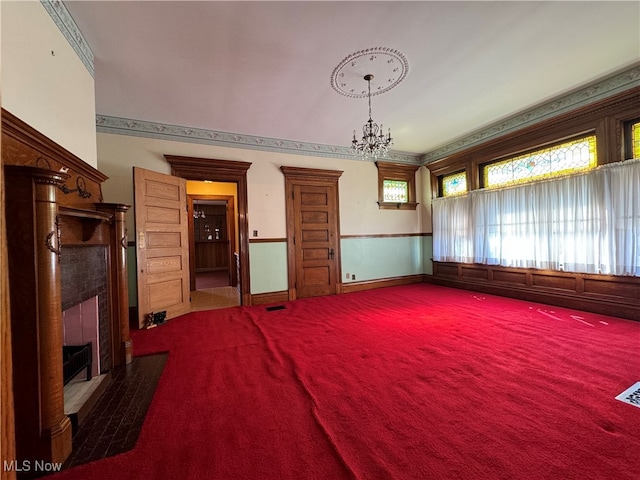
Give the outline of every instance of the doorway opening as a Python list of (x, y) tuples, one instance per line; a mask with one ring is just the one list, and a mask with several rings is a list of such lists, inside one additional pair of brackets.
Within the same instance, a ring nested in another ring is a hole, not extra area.
[(166, 155), (165, 158), (171, 166), (171, 174), (189, 181), (199, 181), (204, 184), (210, 181), (225, 183), (231, 183), (235, 185), (237, 194), (237, 201), (235, 205), (237, 222), (237, 230), (236, 230), (238, 250), (237, 264), (238, 286), (240, 293), (240, 305), (251, 305), (249, 253), (248, 211), (247, 192), (247, 170), (251, 167), (251, 162), (246, 162)]
[(189, 216), (189, 248), (191, 311), (205, 310), (238, 306), (241, 301), (239, 285), (239, 250), (237, 200), (237, 186), (234, 182), (188, 181), (186, 186)]

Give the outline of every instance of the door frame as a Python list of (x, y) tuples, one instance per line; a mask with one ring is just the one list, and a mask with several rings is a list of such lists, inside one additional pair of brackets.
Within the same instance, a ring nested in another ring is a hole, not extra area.
[(206, 200), (225, 201), (225, 215), (227, 236), (229, 241), (228, 252), (228, 266), (229, 284), (233, 287), (237, 286), (237, 274), (235, 266), (235, 248), (236, 238), (234, 197), (230, 195), (187, 194), (188, 208), (189, 238), (189, 254), (190, 276), (190, 287), (191, 291), (195, 291), (195, 242), (193, 208), (194, 201)]
[(336, 240), (335, 256), (336, 266), (336, 294), (343, 293), (341, 266), (340, 225), (340, 213), (338, 180), (344, 171), (283, 166), (279, 167), (285, 177), (285, 189), (287, 244), (288, 278), (288, 300), (297, 300), (296, 277), (296, 248), (294, 241), (297, 232), (295, 230), (294, 185), (323, 186), (331, 185), (335, 187)]
[(247, 170), (252, 166), (250, 162), (222, 160), (194, 157), (188, 157), (169, 155), (163, 155), (171, 167), (171, 174), (188, 180), (226, 182), (237, 183), (237, 195), (239, 250), (240, 272), (239, 284), (241, 305), (251, 305), (249, 257), (248, 199), (247, 192)]

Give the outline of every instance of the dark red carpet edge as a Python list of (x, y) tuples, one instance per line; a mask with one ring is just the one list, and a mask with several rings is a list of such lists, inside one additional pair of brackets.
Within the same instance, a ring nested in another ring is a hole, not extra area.
[(636, 479), (640, 468), (640, 409), (613, 398), (640, 379), (640, 323), (631, 321), (443, 287), (420, 284), (288, 302), (285, 309), (269, 312), (261, 305), (188, 314), (153, 330), (133, 332), (135, 355), (169, 351), (169, 357), (137, 444), (133, 451), (56, 474), (59, 479), (463, 479)]

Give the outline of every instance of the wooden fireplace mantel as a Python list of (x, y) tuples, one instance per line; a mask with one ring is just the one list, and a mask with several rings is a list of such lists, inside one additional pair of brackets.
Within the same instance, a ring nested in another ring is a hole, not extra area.
[(120, 366), (131, 362), (131, 344), (128, 319), (127, 250), (126, 214), (129, 205), (103, 202), (101, 186), (107, 177), (3, 109), (2, 114), (2, 159), (5, 191), (4, 212), (6, 221), (11, 325), (11, 352), (13, 368), (13, 394), (16, 460), (62, 462), (72, 453), (71, 420), (65, 415), (62, 364), (63, 326), (60, 259), (66, 247), (85, 246), (99, 246), (105, 248), (110, 357), (112, 366)]

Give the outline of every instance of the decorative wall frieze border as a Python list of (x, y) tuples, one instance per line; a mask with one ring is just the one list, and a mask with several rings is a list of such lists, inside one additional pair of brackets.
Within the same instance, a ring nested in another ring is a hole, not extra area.
[[(320, 144), (225, 132), (174, 125), (102, 115), (96, 115), (96, 128), (98, 132), (150, 138), (171, 141), (175, 141), (244, 149), (303, 155), (366, 161), (374, 161), (353, 154), (350, 147)], [(386, 156), (377, 159), (400, 163), (418, 164), (421, 156), (401, 152), (392, 151)]]
[(91, 76), (95, 79), (94, 56), (92, 51), (74, 20), (64, 4), (61, 0), (39, 0), (45, 9), (87, 69)]
[(427, 164), (495, 138), (529, 126), (609, 97), (640, 85), (640, 64), (632, 68), (619, 73), (593, 84), (523, 112), (466, 136), (430, 152), (425, 153), (421, 158), (420, 164)]

